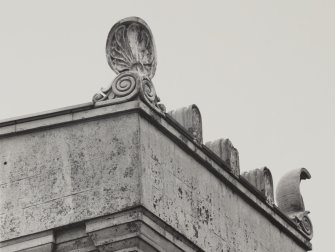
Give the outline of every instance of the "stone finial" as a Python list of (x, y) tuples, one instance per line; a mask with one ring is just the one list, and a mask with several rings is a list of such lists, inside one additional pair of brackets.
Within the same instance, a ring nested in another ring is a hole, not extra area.
[(202, 122), (200, 110), (199, 111), (198, 107), (194, 104), (192, 105), (168, 112), (168, 114), (185, 128), (193, 137), (195, 141), (201, 144), (203, 140), (202, 137)]
[(233, 174), (238, 177), (240, 173), (239, 158), (239, 154), (237, 149), (233, 146), (232, 142), (228, 139), (219, 139), (212, 142), (207, 142), (205, 145), (224, 161), (225, 161), (228, 166)]
[(307, 169), (301, 168), (289, 172), (282, 177), (278, 183), (276, 190), (276, 199), (278, 206), (278, 208), (297, 224), (298, 227), (311, 239), (313, 235), (313, 229), (311, 221), (308, 216), (309, 212), (305, 210), (304, 202), (302, 196), (300, 192), (300, 180), (311, 179), (311, 176)]
[(267, 167), (263, 167), (263, 168), (251, 170), (252, 171), (244, 172), (242, 175), (247, 181), (257, 189), (265, 196), (268, 203), (272, 205), (273, 203), (274, 205), (274, 198), (273, 181), (271, 172)]
[(106, 46), (106, 54), (108, 63), (114, 72), (118, 75), (107, 89), (101, 89), (100, 93), (94, 95), (93, 102), (96, 104), (103, 101), (108, 101), (109, 104), (125, 102), (139, 97), (150, 106), (160, 113), (164, 112), (164, 105), (158, 104), (159, 99), (156, 94), (155, 89), (151, 81), (155, 73), (157, 62), (156, 50), (152, 33), (148, 25), (141, 18), (135, 17), (131, 17), (120, 20), (111, 29), (108, 36)]

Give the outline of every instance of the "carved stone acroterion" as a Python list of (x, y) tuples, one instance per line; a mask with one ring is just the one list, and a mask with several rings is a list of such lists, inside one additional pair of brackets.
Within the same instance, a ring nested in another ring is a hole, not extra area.
[(274, 203), (274, 198), (273, 181), (271, 171), (266, 167), (264, 167), (260, 169), (256, 169), (246, 172), (243, 173), (242, 176), (244, 178), (252, 185), (257, 189), (265, 196), (267, 201), (270, 205)]
[(278, 183), (276, 190), (276, 198), (279, 209), (287, 215), (290, 219), (294, 221), (301, 230), (311, 239), (313, 235), (313, 227), (310, 218), (308, 217), (309, 211), (305, 210), (304, 202), (300, 190), (300, 180), (311, 179), (311, 176), (307, 169), (301, 168), (289, 172), (282, 177)]
[(95, 104), (108, 100), (109, 104), (125, 102), (139, 97), (150, 106), (160, 113), (166, 112), (163, 104), (158, 104), (159, 100), (154, 87), (151, 81), (155, 73), (157, 63), (155, 46), (152, 34), (148, 25), (141, 19), (137, 17), (129, 17), (117, 22), (110, 31), (107, 39), (106, 48), (106, 54), (108, 63), (114, 72), (118, 75), (107, 89), (101, 89), (101, 92), (94, 95), (93, 100)]
[(195, 141), (201, 144), (203, 140), (202, 137), (202, 121), (200, 111), (197, 106), (194, 104), (187, 107), (184, 107), (176, 110), (170, 111), (168, 113), (171, 117), (179, 123), (191, 134)]
[(240, 175), (239, 154), (237, 149), (233, 146), (232, 142), (228, 139), (219, 139), (212, 142), (207, 142), (205, 145), (225, 162), (228, 166), (233, 174), (238, 177)]

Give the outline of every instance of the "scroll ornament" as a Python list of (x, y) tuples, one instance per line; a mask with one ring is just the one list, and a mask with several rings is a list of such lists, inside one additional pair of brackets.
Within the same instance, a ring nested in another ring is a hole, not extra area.
[(305, 233), (310, 240), (313, 236), (313, 228), (311, 220), (308, 216), (309, 212), (305, 210), (304, 202), (302, 196), (300, 192), (300, 180), (311, 179), (311, 176), (307, 169), (301, 168), (292, 171), (286, 174), (282, 177), (278, 183), (276, 193), (276, 198), (279, 209), (288, 216), (291, 220), (295, 222), (299, 229)]
[(106, 48), (106, 53), (108, 64), (118, 76), (113, 81), (107, 89), (102, 88), (100, 93), (95, 94), (93, 98), (93, 103), (98, 105), (107, 100), (109, 104), (115, 104), (133, 100), (139, 97), (148, 105), (161, 114), (165, 114), (165, 108), (163, 104), (159, 104), (160, 100), (156, 94), (155, 89), (151, 80), (155, 73), (157, 63), (155, 46), (152, 34), (148, 25), (141, 19), (137, 17), (129, 17), (117, 22), (110, 31), (107, 39)]

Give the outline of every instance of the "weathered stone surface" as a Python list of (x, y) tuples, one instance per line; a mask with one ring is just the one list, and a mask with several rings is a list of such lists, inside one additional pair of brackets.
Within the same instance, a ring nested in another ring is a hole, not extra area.
[(139, 133), (138, 114), (129, 114), (121, 117), (116, 117), (35, 132), (0, 139), (1, 152), (0, 153), (0, 241), (56, 227), (113, 212), (138, 204), (139, 200), (138, 168), (139, 164)]
[(271, 252), (294, 251), (306, 251), (297, 245), (293, 240), (285, 235), (268, 219), (240, 197), (234, 190), (222, 181), (186, 152), (161, 132), (151, 125), (148, 121), (141, 119), (141, 148), (142, 174), (141, 178), (143, 187), (142, 197), (142, 204), (156, 215), (187, 237), (205, 251), (267, 251)]
[(168, 113), (171, 117), (183, 126), (187, 131), (194, 139), (198, 143), (202, 144), (203, 140), (202, 135), (202, 121), (200, 111), (197, 106), (194, 104), (187, 107), (184, 107), (176, 110), (170, 111)]
[(274, 198), (273, 181), (271, 171), (266, 167), (264, 167), (260, 169), (256, 169), (246, 172), (245, 171), (242, 175), (246, 180), (258, 190), (265, 196), (268, 203), (270, 204), (274, 204)]
[(49, 231), (37, 234), (29, 235), (22, 238), (13, 239), (10, 242), (0, 243), (0, 251), (12, 252), (17, 251), (71, 252), (75, 252), (122, 251), (137, 251), (150, 252), (165, 251), (186, 252), (203, 251), (183, 236), (165, 224), (155, 216), (142, 207), (137, 207), (132, 209), (93, 219), (73, 225), (68, 225), (54, 231)]
[[(73, 251), (117, 251), (125, 248), (136, 251), (165, 251), (153, 243), (166, 244), (167, 248), (177, 247), (183, 251), (251, 251), (304, 251), (308, 250), (310, 245), (303, 234), (289, 222), (281, 217), (276, 209), (261, 200), (240, 182), (240, 178), (225, 169), (213, 153), (185, 137), (185, 131), (172, 121), (162, 117), (149, 107), (140, 101), (132, 102), (105, 107), (94, 107), (76, 111), (66, 110), (57, 112), (57, 119), (53, 118), (54, 125), (47, 123), (48, 114), (28, 119), (15, 119), (16, 134), (3, 134), (0, 140), (0, 232), (3, 246), (10, 238), (15, 243), (24, 235), (30, 236), (37, 232), (51, 228), (55, 235), (54, 250), (60, 252)], [(126, 223), (138, 223), (138, 228), (132, 237), (117, 240), (114, 235), (121, 236), (114, 229)], [(147, 213), (136, 219), (130, 219), (121, 213), (138, 205), (145, 206)], [(115, 238), (108, 240), (108, 245), (102, 242), (100, 247), (97, 239), (103, 238), (103, 229)], [(65, 122), (62, 114), (71, 113), (71, 119)], [(96, 226), (93, 220), (101, 220)], [(6, 127), (13, 122), (4, 122)], [(28, 122), (27, 128), (20, 126)]]
[(309, 211), (306, 211), (305, 208), (303, 198), (300, 192), (300, 180), (311, 179), (311, 176), (307, 169), (301, 168), (289, 172), (282, 177), (278, 183), (276, 193), (276, 198), (278, 205), (279, 209), (289, 216), (298, 226), (299, 228), (311, 238), (313, 237), (313, 228), (312, 223), (309, 217), (308, 218)]
[(44, 231), (46, 232), (42, 232), (27, 236), (12, 240), (4, 242), (0, 242), (0, 251), (3, 252), (13, 252), (17, 251), (32, 252), (52, 252), (54, 248), (55, 241), (54, 232), (52, 231)]
[(240, 174), (239, 155), (238, 151), (233, 145), (229, 139), (219, 139), (212, 142), (207, 142), (205, 145), (218, 156), (224, 161), (225, 161), (228, 166), (231, 170), (231, 171), (235, 176), (239, 176)]
[(107, 216), (92, 220), (86, 222), (86, 231), (89, 235), (97, 248), (101, 251), (113, 251), (117, 248), (123, 248), (136, 247), (139, 249), (145, 247), (144, 251), (184, 251), (188, 252), (195, 251), (203, 251), (198, 247), (196, 246), (184, 237), (174, 230), (168, 227), (158, 218), (150, 213), (144, 207), (139, 207), (130, 210)]
[(83, 223), (82, 223), (78, 225), (66, 226), (61, 229), (57, 230), (55, 233), (55, 241), (54, 252), (67, 252), (74, 251), (97, 252), (98, 250), (89, 236), (86, 232), (85, 224)]

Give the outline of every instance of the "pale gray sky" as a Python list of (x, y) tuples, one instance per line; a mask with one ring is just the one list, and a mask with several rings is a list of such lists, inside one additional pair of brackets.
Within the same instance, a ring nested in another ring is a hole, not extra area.
[(93, 95), (103, 86), (107, 86), (115, 76), (105, 60), (105, 44), (108, 33), (113, 24), (122, 18), (135, 15), (144, 19), (150, 26), (154, 35), (158, 54), (157, 72), (153, 79), (158, 95), (169, 110), (195, 103), (201, 109), (205, 141), (228, 136), (239, 150), (242, 171), (265, 166), (271, 169), (275, 182), (288, 170), (303, 167), (307, 168), (312, 175), (312, 179), (301, 183), (306, 207), (311, 212), (310, 216), (314, 225), (313, 251), (322, 252), (333, 250), (334, 205), (335, 163), (333, 156), (335, 140), (335, 0), (272, 0), (168, 1), (24, 1), (10, 1), (0, 0), (0, 119), (91, 101)]

